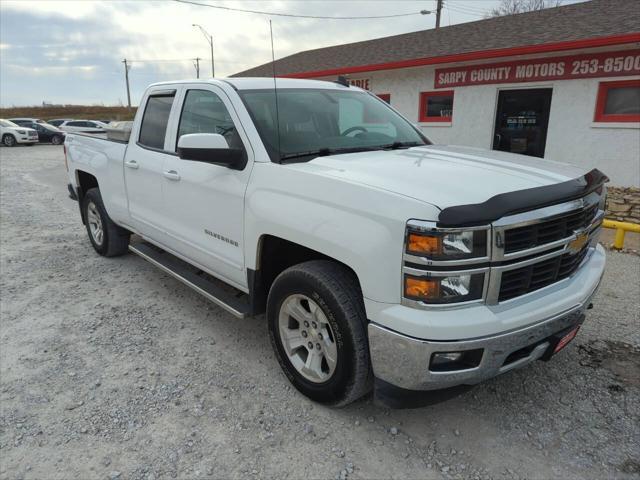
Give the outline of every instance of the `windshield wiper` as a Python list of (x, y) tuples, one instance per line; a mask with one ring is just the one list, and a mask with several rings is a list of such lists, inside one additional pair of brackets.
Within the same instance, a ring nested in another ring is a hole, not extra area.
[(366, 146), (334, 148), (333, 149), (327, 148), (302, 152), (298, 152), (280, 156), (282, 162), (283, 161), (295, 158), (310, 157), (315, 157), (351, 153), (365, 152), (369, 151), (392, 150), (403, 148), (408, 148), (414, 146), (425, 145), (418, 142), (395, 142), (391, 144)]
[(281, 155), (280, 158), (282, 160), (286, 160), (296, 158), (300, 158), (310, 156), (325, 156), (329, 155), (333, 153), (331, 149), (327, 148), (322, 148), (320, 149), (314, 150), (301, 152), (297, 152), (289, 154)]
[(285, 160), (310, 156), (315, 156), (313, 157), (352, 153), (371, 151), (379, 150), (383, 147), (377, 146), (361, 146), (357, 147), (327, 148), (323, 148), (316, 150), (302, 152), (298, 152), (284, 155), (281, 156), (281, 160)]
[(394, 142), (390, 144), (383, 145), (378, 148), (386, 150), (392, 150), (404, 148), (409, 148), (415, 146), (420, 146), (425, 144), (413, 141), (410, 142)]

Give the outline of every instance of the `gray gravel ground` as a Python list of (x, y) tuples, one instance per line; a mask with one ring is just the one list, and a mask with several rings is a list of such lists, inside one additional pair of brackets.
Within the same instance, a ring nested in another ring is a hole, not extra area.
[(328, 409), (310, 402), (290, 387), (271, 352), (264, 318), (237, 320), (141, 259), (130, 255), (106, 260), (93, 252), (81, 223), (76, 203), (67, 198), (62, 146), (0, 148), (1, 195), (0, 452), (0, 479), (53, 479), (344, 478), (569, 478), (640, 478), (640, 256), (609, 252), (606, 277), (579, 338), (549, 364), (540, 362), (488, 382), (449, 402), (414, 410), (388, 410), (366, 399), (343, 409)]

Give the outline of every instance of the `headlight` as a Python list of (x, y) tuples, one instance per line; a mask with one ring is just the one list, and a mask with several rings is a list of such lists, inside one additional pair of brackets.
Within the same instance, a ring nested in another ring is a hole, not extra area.
[(409, 299), (432, 304), (436, 304), (457, 303), (480, 299), (482, 298), (485, 273), (460, 273), (452, 272), (443, 276), (436, 276), (424, 277), (405, 274), (404, 279), (404, 296)]
[(23, 135), (27, 132), (24, 130), (16, 130), (17, 133)]
[(411, 255), (426, 257), (433, 260), (450, 260), (487, 257), (487, 230), (453, 231), (431, 231), (425, 232), (414, 230), (410, 227), (408, 233), (406, 244), (406, 252)]

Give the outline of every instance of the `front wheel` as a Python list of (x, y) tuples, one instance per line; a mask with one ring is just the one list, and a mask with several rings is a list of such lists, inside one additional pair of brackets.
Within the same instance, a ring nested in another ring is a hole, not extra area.
[(8, 147), (12, 147), (16, 145), (16, 140), (14, 136), (10, 134), (5, 134), (2, 139), (2, 143), (6, 146)]
[(87, 191), (82, 200), (82, 210), (89, 238), (96, 252), (101, 255), (109, 257), (123, 255), (128, 251), (128, 247), (130, 236), (130, 232), (115, 224), (108, 215), (105, 208), (98, 188), (92, 188)]
[(288, 378), (300, 392), (317, 402), (335, 406), (343, 406), (356, 400), (371, 390), (372, 378), (366, 329), (367, 322), (361, 293), (355, 275), (343, 266), (332, 261), (316, 260), (293, 266), (281, 273), (274, 282), (268, 295), (267, 318), (271, 341), (281, 367)]
[(58, 145), (62, 144), (63, 140), (63, 137), (59, 135), (54, 135), (51, 139), (51, 143), (54, 145)]

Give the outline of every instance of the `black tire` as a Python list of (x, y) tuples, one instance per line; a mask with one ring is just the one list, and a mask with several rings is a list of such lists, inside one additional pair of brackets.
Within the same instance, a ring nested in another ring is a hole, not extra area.
[[(98, 188), (92, 188), (86, 192), (82, 200), (82, 211), (89, 238), (96, 252), (103, 256), (110, 257), (119, 256), (127, 253), (131, 233), (127, 230), (117, 225), (111, 220), (106, 211)], [(102, 236), (100, 240), (95, 238), (90, 221), (92, 214), (100, 216)]]
[(16, 140), (14, 136), (10, 134), (5, 134), (2, 138), (2, 144), (8, 147), (12, 147), (16, 145)]
[[(279, 363), (286, 376), (299, 391), (316, 402), (334, 406), (345, 406), (371, 391), (373, 381), (366, 330), (367, 322), (362, 295), (355, 275), (345, 267), (335, 262), (323, 260), (315, 260), (293, 266), (281, 273), (275, 280), (269, 292), (267, 306), (267, 319), (271, 341)], [(321, 383), (309, 381), (294, 367), (284, 348), (279, 329), (279, 314), (283, 302), (292, 295), (305, 295), (314, 301), (322, 310), (329, 322), (337, 345), (337, 361), (335, 369), (329, 379)]]
[(59, 145), (63, 143), (63, 137), (60, 135), (54, 135), (51, 139), (51, 143), (54, 145)]

